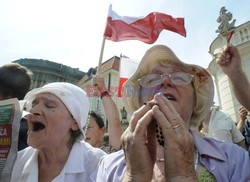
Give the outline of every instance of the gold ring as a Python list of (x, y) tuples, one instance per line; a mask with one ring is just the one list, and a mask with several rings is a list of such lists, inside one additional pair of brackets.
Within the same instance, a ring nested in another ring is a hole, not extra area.
[(174, 126), (171, 128), (175, 129), (181, 126), (178, 124)]

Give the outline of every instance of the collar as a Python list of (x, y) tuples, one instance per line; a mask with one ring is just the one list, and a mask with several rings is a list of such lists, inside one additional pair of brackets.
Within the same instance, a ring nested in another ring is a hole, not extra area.
[(30, 182), (38, 181), (38, 150), (35, 149), (30, 147), (27, 151), (27, 152), (31, 152), (31, 156), (28, 159), (23, 168), (21, 179), (26, 179), (23, 181)]
[[(72, 148), (67, 161), (65, 165), (63, 171), (64, 169), (65, 173), (80, 173), (85, 171), (85, 167), (84, 166), (85, 162), (86, 152), (88, 150), (84, 150), (85, 147), (81, 147), (86, 143), (78, 142), (76, 142), (72, 147)], [(79, 155), (79, 154), (83, 154), (84, 155)]]
[(214, 139), (207, 137), (205, 137), (203, 138), (194, 133), (195, 132), (190, 131), (193, 137), (196, 149), (197, 149), (199, 154), (202, 155), (211, 156), (209, 157), (215, 158), (222, 161), (226, 161), (226, 159), (224, 155), (222, 155), (222, 153), (223, 147), (220, 146), (225, 144)]
[[(80, 173), (85, 171), (84, 164), (84, 157), (86, 154), (86, 150), (83, 149), (85, 148), (80, 146), (82, 146), (82, 143), (75, 143), (72, 147), (67, 161), (64, 167), (61, 172), (56, 178), (59, 178), (63, 180), (62, 178), (64, 178), (64, 175), (60, 175), (60, 174), (64, 173)], [(38, 155), (39, 151), (37, 149), (31, 148), (30, 147), (30, 152), (32, 152), (31, 156), (30, 157), (26, 163), (25, 163), (22, 174), (22, 179), (25, 179), (26, 182), (31, 182), (38, 181)], [(83, 155), (78, 155), (80, 154), (85, 154)]]

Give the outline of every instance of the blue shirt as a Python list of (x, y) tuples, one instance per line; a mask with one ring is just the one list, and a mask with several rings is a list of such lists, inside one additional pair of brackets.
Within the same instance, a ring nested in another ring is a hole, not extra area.
[[(203, 164), (205, 168), (213, 174), (217, 182), (245, 182), (250, 181), (250, 158), (247, 151), (233, 143), (228, 143), (222, 142), (212, 138), (202, 138), (193, 134), (194, 143), (199, 154), (199, 161)], [(96, 181), (100, 181), (117, 182), (122, 181), (123, 176), (126, 170), (126, 163), (123, 150), (104, 156), (101, 160), (99, 164), (99, 168), (97, 173), (97, 177)]]

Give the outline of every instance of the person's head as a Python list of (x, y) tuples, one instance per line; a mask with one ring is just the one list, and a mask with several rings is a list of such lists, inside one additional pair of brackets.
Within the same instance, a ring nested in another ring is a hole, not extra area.
[(31, 84), (31, 79), (32, 73), (30, 70), (23, 66), (17, 63), (10, 63), (0, 67), (0, 100), (3, 100), (12, 98), (16, 98), (20, 100), (22, 100), (27, 92), (28, 92)]
[(87, 97), (85, 92), (79, 87), (69, 83), (61, 82), (54, 82), (46, 85), (40, 88), (34, 89), (27, 93), (24, 99), (28, 101), (27, 106), (28, 111), (31, 113), (27, 118), (28, 126), (28, 144), (33, 147), (37, 149), (54, 147), (62, 145), (69, 144), (68, 146), (72, 146), (73, 142), (79, 141), (85, 138), (83, 128), (85, 125), (88, 117), (89, 107), (89, 101)]
[(87, 142), (93, 146), (93, 147), (97, 147), (97, 148), (101, 147), (103, 141), (103, 137), (105, 133), (105, 127), (104, 122), (101, 116), (95, 112), (93, 111), (90, 112), (90, 113), (88, 126), (86, 134), (86, 142)]
[[(126, 108), (131, 114), (138, 109), (147, 101), (152, 100), (154, 95), (159, 92), (169, 99), (186, 123), (188, 127), (191, 125), (197, 126), (206, 115), (212, 105), (214, 92), (213, 83), (211, 76), (205, 69), (199, 66), (186, 64), (180, 61), (171, 49), (163, 45), (156, 45), (146, 52), (133, 76), (124, 84), (123, 99)], [(139, 95), (130, 95), (131, 87), (140, 93)]]

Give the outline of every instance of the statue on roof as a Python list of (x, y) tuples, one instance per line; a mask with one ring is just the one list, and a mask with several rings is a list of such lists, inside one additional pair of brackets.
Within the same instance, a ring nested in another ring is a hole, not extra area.
[(228, 10), (224, 7), (221, 7), (220, 12), (220, 14), (217, 20), (218, 24), (219, 22), (220, 24), (219, 26), (217, 31), (216, 29), (216, 33), (224, 34), (227, 33), (234, 28), (235, 28), (235, 25), (234, 25), (236, 21), (235, 19), (230, 23), (229, 23), (232, 19), (232, 13), (226, 11)]

